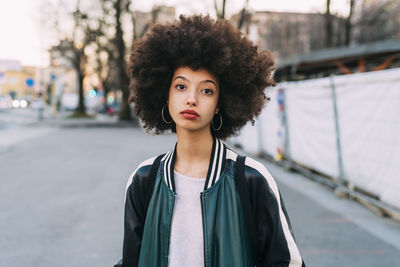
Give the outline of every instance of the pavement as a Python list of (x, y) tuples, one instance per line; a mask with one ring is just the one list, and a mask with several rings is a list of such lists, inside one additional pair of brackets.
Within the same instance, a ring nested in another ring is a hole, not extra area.
[[(0, 110), (0, 130), (6, 128), (17, 126), (25, 126), (29, 125), (36, 126), (40, 126), (47, 125), (45, 126), (76, 127), (125, 127), (138, 126), (138, 121), (134, 120), (129, 122), (119, 120), (117, 115), (112, 115), (97, 113), (89, 111), (89, 115), (94, 116), (91, 118), (76, 118), (70, 117), (74, 112), (62, 110), (53, 114), (50, 108), (45, 109), (42, 114), (42, 118), (40, 119), (39, 111), (34, 109), (26, 108), (24, 109), (18, 109)], [(4, 126), (9, 124), (12, 126)]]
[(59, 112), (52, 116), (50, 109), (45, 110), (41, 120), (37, 114), (37, 111), (26, 109), (19, 109), (0, 113), (0, 153), (6, 152), (12, 149), (15, 144), (40, 136), (59, 128), (80, 128), (97, 127), (95, 128), (108, 127), (119, 128), (126, 127), (130, 128), (139, 126), (139, 122), (137, 120), (129, 121), (120, 121), (116, 115), (112, 116), (104, 114), (97, 114), (92, 118), (68, 118), (73, 112)]

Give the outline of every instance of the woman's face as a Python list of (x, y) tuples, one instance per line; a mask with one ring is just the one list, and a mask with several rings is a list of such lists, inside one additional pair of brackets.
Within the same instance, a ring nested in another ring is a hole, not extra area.
[(214, 115), (218, 110), (217, 106), (219, 94), (219, 85), (216, 77), (205, 69), (200, 69), (195, 71), (188, 67), (179, 67), (174, 73), (169, 90), (169, 97), (168, 106), (169, 112), (176, 125), (177, 133), (181, 130), (195, 131), (210, 130), (210, 123)]

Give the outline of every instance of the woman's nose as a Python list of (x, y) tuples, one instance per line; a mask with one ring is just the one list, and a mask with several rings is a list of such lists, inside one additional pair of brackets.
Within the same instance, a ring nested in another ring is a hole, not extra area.
[(188, 94), (187, 100), (187, 104), (190, 106), (188, 107), (192, 106), (196, 106), (197, 104), (197, 99), (196, 95), (195, 90), (190, 90), (190, 92)]

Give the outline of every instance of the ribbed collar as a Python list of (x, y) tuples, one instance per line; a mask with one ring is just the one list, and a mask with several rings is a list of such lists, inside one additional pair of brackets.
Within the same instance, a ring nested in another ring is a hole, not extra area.
[[(205, 181), (204, 190), (208, 189), (217, 182), (225, 166), (226, 150), (227, 149), (224, 143), (220, 140), (214, 137), (213, 140), (212, 152), (210, 158), (207, 176)], [(174, 165), (176, 157), (176, 150), (177, 142), (173, 149), (168, 152), (162, 159), (163, 174), (166, 183), (171, 190), (175, 192), (174, 171)]]

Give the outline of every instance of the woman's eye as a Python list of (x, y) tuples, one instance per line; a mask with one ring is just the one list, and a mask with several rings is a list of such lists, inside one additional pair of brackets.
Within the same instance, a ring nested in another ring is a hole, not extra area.
[(180, 84), (175, 86), (177, 87), (176, 88), (180, 90), (186, 89), (185, 88), (185, 86)]
[(213, 91), (210, 89), (203, 89), (203, 92), (206, 94), (212, 94)]

